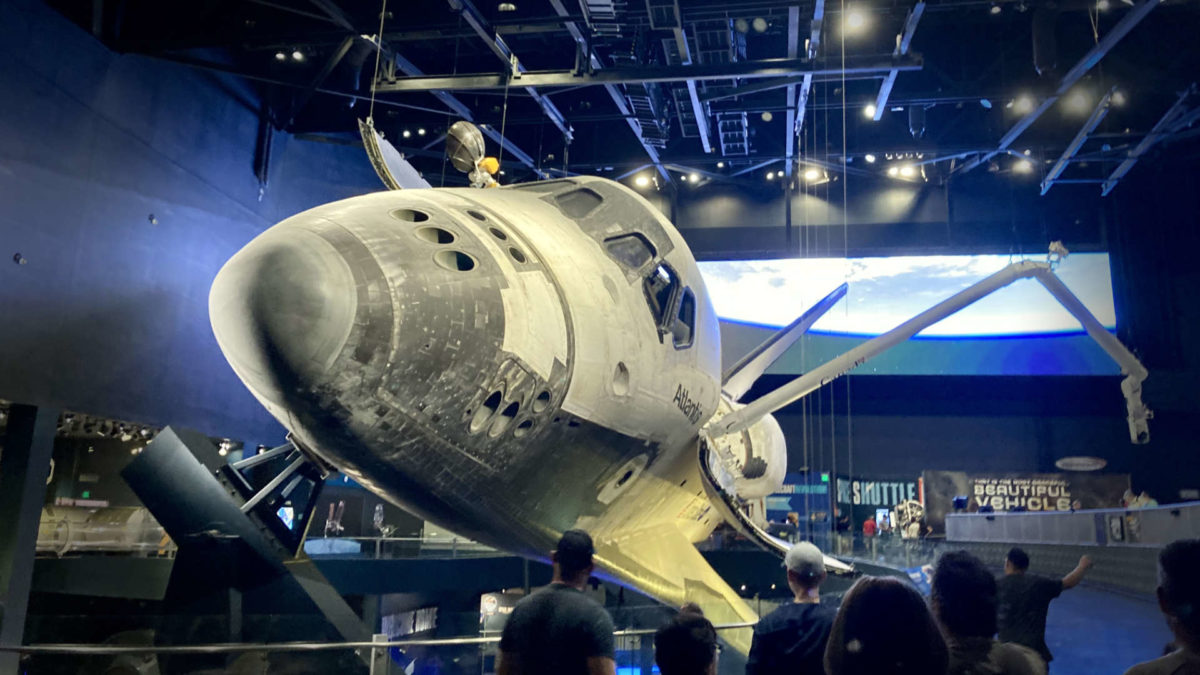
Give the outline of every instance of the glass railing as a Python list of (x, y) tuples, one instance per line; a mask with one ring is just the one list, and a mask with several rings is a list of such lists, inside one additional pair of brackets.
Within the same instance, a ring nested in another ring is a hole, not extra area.
[(490, 547), (461, 537), (308, 537), (304, 544), (304, 552), (313, 559), (336, 558), (393, 559), (422, 558), (452, 559), (471, 557), (488, 557), (504, 553)]
[[(406, 673), (494, 673), (500, 637), (496, 634), (445, 638), (406, 637), (401, 639), (390, 639), (385, 635), (375, 635), (371, 641), (339, 642), (217, 643), (186, 645), (157, 645), (137, 642), (153, 640), (152, 632), (128, 633), (105, 644), (35, 644), (19, 647), (0, 647), (0, 652), (20, 653), (21, 672), (40, 673), (120, 672), (158, 672), (168, 666), (173, 672), (182, 667), (186, 673), (200, 668), (207, 672), (270, 673), (276, 672), (305, 673), (345, 672), (378, 675), (400, 675)], [(614, 634), (617, 675), (648, 675), (659, 672), (654, 664), (653, 635), (657, 628), (618, 629)], [(744, 658), (726, 647), (718, 656), (718, 673), (744, 673)], [(719, 635), (753, 626), (748, 623), (716, 625)]]

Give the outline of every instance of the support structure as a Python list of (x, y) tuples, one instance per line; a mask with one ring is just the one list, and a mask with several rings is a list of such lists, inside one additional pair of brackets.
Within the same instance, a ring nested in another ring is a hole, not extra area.
[[(1109, 333), (1075, 295), (1055, 276), (1051, 262), (1020, 261), (1012, 264), (930, 308), (896, 327), (823, 364), (746, 406), (708, 423), (704, 430), (713, 438), (745, 430), (763, 417), (805, 396), (885, 351), (911, 338), (917, 333), (1015, 281), (1027, 278), (1036, 279), (1066, 309), (1079, 321), (1085, 330), (1121, 368), (1124, 378), (1121, 388), (1126, 400), (1128, 421), (1132, 443), (1143, 444), (1149, 441), (1148, 421), (1153, 414), (1141, 401), (1141, 383), (1149, 374), (1140, 362), (1116, 337)], [(1066, 251), (1057, 243), (1051, 247), (1052, 255), (1065, 255)]]
[(1125, 160), (1119, 164), (1102, 184), (1101, 192), (1102, 196), (1107, 196), (1133, 167), (1139, 159), (1143, 155), (1162, 139), (1172, 125), (1176, 123), (1185, 109), (1184, 104), (1187, 99), (1196, 92), (1196, 84), (1181, 93), (1175, 103), (1168, 109), (1151, 130), (1128, 154)]
[(1046, 175), (1041, 184), (1041, 194), (1045, 195), (1065, 169), (1070, 161), (1079, 151), (1089, 136), (1106, 116), (1110, 108), (1111, 100), (1117, 88), (1113, 86), (1101, 99), (1085, 123)]
[[(604, 84), (605, 89), (639, 141), (651, 162), (667, 183), (671, 185), (673, 178), (663, 165), (656, 148), (647, 142), (640, 126), (624, 96), (615, 84)], [(589, 41), (573, 20), (568, 19), (570, 14), (561, 0), (550, 0), (550, 4), (558, 16), (565, 19), (564, 24), (575, 42), (579, 59), (590, 72), (600, 69), (603, 65), (591, 46)]]
[(1143, 0), (1132, 9), (1064, 75), (1055, 91), (1043, 100), (1029, 113), (1015, 124), (1001, 139), (996, 149), (983, 153), (972, 160), (963, 164), (958, 170), (959, 173), (966, 173), (986, 162), (996, 155), (1004, 152), (1062, 96), (1068, 91), (1089, 71), (1103, 59), (1105, 55), (1156, 7), (1160, 4), (1162, 0)]
[[(904, 31), (898, 40), (894, 55), (899, 57), (907, 54), (916, 29), (926, 7), (925, 2), (919, 1), (910, 11), (906, 19)], [(880, 121), (888, 104), (888, 100), (898, 75), (900, 71), (893, 69), (886, 76), (881, 86), (875, 102), (875, 113), (873, 117), (874, 121)]]
[[(450, 6), (453, 10), (458, 11), (467, 23), (492, 52), (499, 58), (516, 74), (525, 73), (526, 69), (501, 36), (491, 29), (486, 19), (473, 4), (470, 0), (448, 0)], [(542, 95), (533, 87), (525, 87), (525, 91), (541, 108), (547, 117), (562, 133), (567, 143), (573, 141), (573, 130), (561, 112), (549, 99)]]
[[(0, 459), (0, 522), (5, 523), (0, 529), (0, 647), (14, 647), (22, 644), (41, 513), (45, 495), (47, 478), (50, 474), (52, 449), (59, 412), (53, 409), (23, 405), (14, 405), (10, 408), (6, 434)], [(18, 653), (0, 651), (0, 675), (17, 675), (19, 671)]]

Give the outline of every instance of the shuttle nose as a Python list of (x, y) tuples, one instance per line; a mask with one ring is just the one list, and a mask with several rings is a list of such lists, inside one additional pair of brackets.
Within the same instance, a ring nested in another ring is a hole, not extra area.
[(215, 279), (210, 294), (210, 319), (219, 345), (236, 372), (259, 395), (281, 404), (285, 393), (307, 388), (323, 378), (342, 350), (352, 329), (357, 308), (357, 286), (350, 265), (335, 247), (320, 235), (304, 228), (275, 228), (258, 237), (226, 263)]

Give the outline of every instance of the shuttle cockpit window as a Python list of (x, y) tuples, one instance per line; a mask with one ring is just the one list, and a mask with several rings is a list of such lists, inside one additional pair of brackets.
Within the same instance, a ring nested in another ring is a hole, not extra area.
[(691, 346), (694, 332), (696, 309), (696, 303), (694, 294), (690, 288), (685, 288), (683, 292), (676, 318), (671, 328), (675, 347), (681, 349)]
[(654, 320), (660, 331), (665, 331), (672, 319), (673, 299), (679, 284), (677, 276), (671, 268), (663, 264), (659, 264), (645, 280), (644, 287), (647, 300)]
[(610, 256), (619, 263), (633, 270), (639, 270), (654, 258), (656, 252), (648, 240), (639, 232), (610, 238), (605, 241), (605, 246)]

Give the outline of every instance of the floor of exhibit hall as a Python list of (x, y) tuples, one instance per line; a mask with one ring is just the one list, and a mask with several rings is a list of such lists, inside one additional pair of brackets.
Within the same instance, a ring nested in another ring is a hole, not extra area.
[(1086, 586), (1081, 586), (1065, 592), (1051, 604), (1047, 621), (1046, 640), (1055, 658), (1051, 664), (1050, 675), (1120, 675), (1132, 665), (1160, 656), (1164, 647), (1172, 638), (1156, 602), (1150, 599), (1109, 592)]

